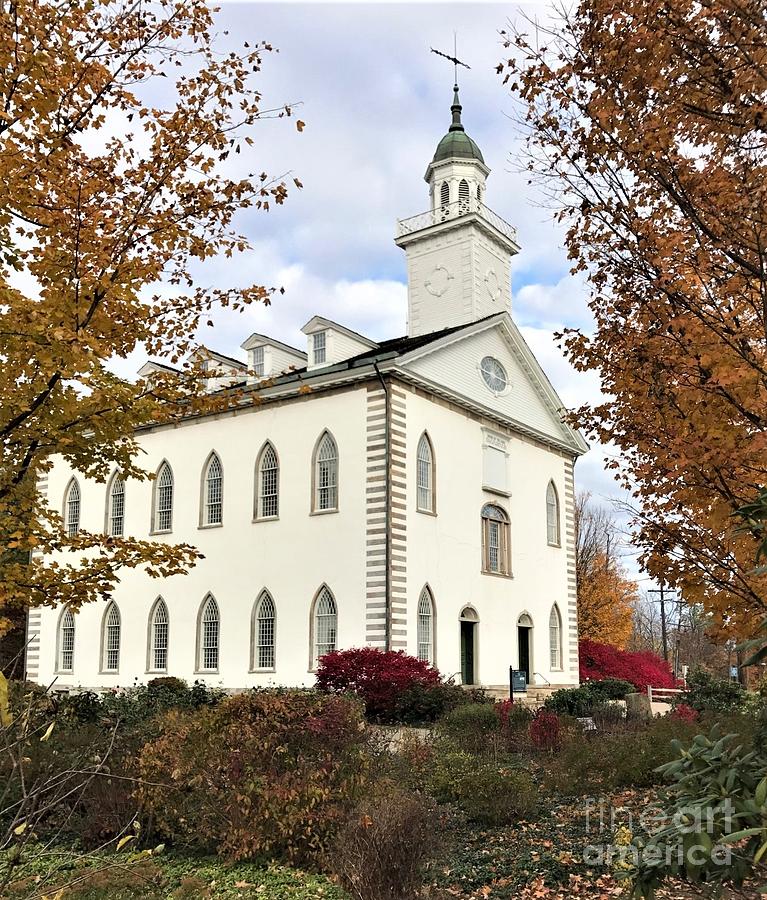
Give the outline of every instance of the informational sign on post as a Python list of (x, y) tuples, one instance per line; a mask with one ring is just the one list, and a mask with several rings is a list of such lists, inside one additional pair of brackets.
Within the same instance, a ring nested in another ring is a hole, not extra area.
[(510, 673), (509, 677), (510, 687), (510, 699), (513, 701), (515, 694), (522, 694), (527, 692), (527, 676), (525, 670), (516, 670), (510, 667)]

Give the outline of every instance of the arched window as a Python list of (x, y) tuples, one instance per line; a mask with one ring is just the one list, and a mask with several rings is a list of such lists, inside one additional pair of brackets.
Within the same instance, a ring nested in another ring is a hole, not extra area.
[(125, 498), (125, 483), (118, 473), (114, 473), (110, 485), (108, 497), (107, 529), (108, 534), (115, 536), (122, 536), (124, 532)]
[(102, 669), (106, 672), (115, 672), (119, 670), (120, 638), (121, 622), (118, 608), (114, 602), (110, 602), (105, 612), (103, 621), (102, 644), (103, 652)]
[(68, 535), (73, 536), (77, 534), (80, 529), (80, 521), (81, 499), (80, 489), (77, 480), (72, 478), (65, 493), (64, 512), (65, 527)]
[(493, 504), (486, 504), (482, 510), (483, 569), (487, 573), (506, 575), (510, 575), (509, 530), (509, 519), (504, 510)]
[(200, 613), (198, 625), (198, 644), (199, 648), (198, 671), (217, 671), (219, 662), (219, 637), (220, 623), (218, 606), (212, 595), (208, 595), (204, 601)]
[(562, 669), (561, 632), (561, 617), (557, 605), (554, 604), (551, 611), (549, 625), (550, 659), (550, 667), (553, 671)]
[(440, 189), (440, 201), (443, 206), (449, 205), (449, 186), (447, 182), (443, 182)]
[(150, 615), (149, 652), (149, 671), (166, 672), (168, 663), (169, 629), (169, 616), (165, 601), (161, 597), (156, 600)]
[(257, 467), (256, 486), (257, 493), (256, 504), (256, 518), (273, 518), (279, 516), (279, 464), (277, 454), (271, 442), (266, 442), (259, 455)]
[(222, 495), (223, 472), (221, 463), (217, 454), (213, 452), (210, 456), (204, 469), (203, 482), (203, 500), (202, 519), (201, 523), (203, 526), (218, 525), (222, 524)]
[(313, 510), (318, 511), (335, 511), (338, 507), (338, 453), (336, 444), (329, 432), (325, 431), (322, 435), (315, 448), (314, 470), (314, 495)]
[(425, 512), (435, 513), (434, 468), (434, 453), (428, 436), (425, 431), (419, 441), (417, 451), (417, 510)]
[(254, 621), (254, 650), (253, 669), (275, 669), (275, 638), (276, 608), (272, 597), (267, 591), (263, 591), (256, 602)]
[(73, 667), (74, 648), (75, 634), (75, 622), (73, 612), (67, 607), (61, 615), (59, 622), (58, 647), (58, 671), (63, 672), (73, 672)]
[(435, 660), (434, 645), (434, 609), (432, 596), (428, 587), (424, 587), (419, 599), (417, 625), (417, 649), (418, 659), (425, 661), (433, 665)]
[(560, 546), (560, 522), (559, 501), (557, 492), (553, 480), (548, 485), (546, 495), (547, 540), (549, 545), (556, 546)]
[(459, 210), (463, 213), (468, 212), (469, 208), (469, 201), (470, 195), (468, 182), (464, 179), (462, 179), (459, 184), (459, 190), (458, 194), (459, 200)]
[(477, 184), (476, 193), (476, 195), (477, 201), (481, 203), (482, 199), (482, 188), (480, 184)]
[(155, 482), (155, 501), (153, 531), (158, 532), (170, 531), (172, 526), (174, 483), (173, 473), (168, 463), (163, 462), (158, 470)]
[(315, 600), (313, 614), (313, 667), (315, 668), (321, 657), (337, 649), (337, 607), (333, 595), (325, 585), (320, 591)]

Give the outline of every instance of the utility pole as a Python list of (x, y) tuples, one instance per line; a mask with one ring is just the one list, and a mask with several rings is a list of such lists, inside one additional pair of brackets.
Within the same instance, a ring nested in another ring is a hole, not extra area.
[(647, 593), (658, 593), (660, 597), (661, 628), (663, 653), (664, 660), (668, 661), (668, 639), (665, 606), (664, 587), (662, 582), (659, 589), (649, 589)]

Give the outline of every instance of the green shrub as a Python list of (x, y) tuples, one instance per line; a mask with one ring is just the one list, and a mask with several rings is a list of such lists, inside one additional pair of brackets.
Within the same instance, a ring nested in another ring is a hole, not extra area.
[(161, 736), (143, 746), (140, 758), (141, 785), (139, 795), (161, 834), (207, 852), (218, 852), (235, 860), (260, 857), (307, 859), (323, 851), (350, 807), (357, 802), (367, 777), (362, 704), (351, 698), (304, 690), (259, 690), (226, 698), (217, 705), (203, 707), (193, 712), (169, 711), (161, 721)]
[(701, 713), (708, 712), (728, 713), (738, 711), (744, 706), (747, 695), (739, 683), (729, 680), (716, 677), (701, 669), (688, 675), (686, 689), (684, 693), (678, 696), (678, 702), (686, 704)]
[(458, 802), (469, 819), (485, 827), (501, 826), (532, 818), (537, 804), (537, 790), (531, 777), (525, 770), (499, 769), (487, 765), (476, 768), (461, 779)]
[(616, 678), (605, 678), (605, 679), (586, 682), (583, 686), (587, 687), (593, 696), (605, 700), (624, 700), (627, 694), (637, 692), (635, 687), (631, 682)]
[(502, 739), (500, 718), (494, 705), (473, 703), (457, 707), (448, 713), (438, 722), (437, 733), (456, 749), (474, 754), (497, 752)]
[(359, 805), (338, 834), (328, 858), (330, 868), (353, 900), (403, 900), (419, 896), (423, 881), (423, 867), (436, 845), (439, 832), (437, 813), (433, 803), (418, 795), (407, 793), (396, 787), (388, 786), (385, 791)]
[(436, 753), (433, 759), (427, 777), (426, 784), (428, 792), (440, 803), (446, 803), (458, 801), (461, 796), (461, 784), (464, 777), (472, 772), (477, 767), (477, 760), (471, 754), (461, 751), (450, 750)]
[(545, 708), (560, 715), (579, 717), (591, 716), (594, 712), (605, 704), (606, 699), (598, 693), (593, 692), (590, 683), (578, 687), (561, 689), (556, 691), (546, 698), (544, 704)]

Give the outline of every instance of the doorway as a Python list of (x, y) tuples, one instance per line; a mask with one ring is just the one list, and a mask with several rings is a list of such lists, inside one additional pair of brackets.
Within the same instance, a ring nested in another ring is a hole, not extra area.
[(520, 616), (518, 620), (517, 630), (518, 634), (518, 669), (525, 672), (527, 685), (531, 685), (532, 669), (532, 620), (529, 615), (525, 613)]
[(473, 685), (478, 683), (476, 651), (477, 647), (477, 631), (478, 617), (476, 612), (472, 609), (467, 607), (462, 611), (460, 619), (460, 660), (462, 685)]

